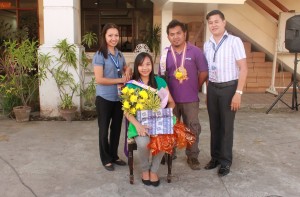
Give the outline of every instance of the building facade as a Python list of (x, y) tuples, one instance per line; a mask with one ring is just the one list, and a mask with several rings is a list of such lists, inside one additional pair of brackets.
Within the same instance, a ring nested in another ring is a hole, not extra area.
[[(0, 23), (7, 23), (11, 25), (11, 29), (6, 31), (21, 29), (27, 30), (29, 38), (38, 38), (40, 43), (39, 53), (49, 53), (55, 56), (54, 47), (58, 41), (66, 38), (68, 42), (76, 46), (76, 53), (78, 57), (78, 66), (81, 57), (81, 53), (84, 49), (92, 56), (97, 49), (97, 44), (89, 48), (84, 48), (81, 44), (82, 35), (88, 32), (93, 32), (99, 37), (102, 28), (105, 23), (111, 22), (117, 24), (120, 29), (120, 40), (118, 48), (122, 50), (128, 63), (132, 62), (134, 57), (133, 51), (138, 44), (147, 42), (147, 38), (151, 32), (154, 25), (160, 25), (161, 29), (161, 50), (169, 45), (166, 32), (167, 24), (174, 18), (178, 19), (187, 24), (189, 28), (189, 41), (201, 48), (204, 42), (210, 35), (205, 22), (205, 16), (207, 12), (213, 9), (219, 9), (225, 13), (228, 29), (254, 45), (254, 47), (264, 52), (267, 56), (272, 58), (277, 49), (275, 45), (278, 38), (278, 25), (280, 21), (275, 19), (250, 0), (134, 0), (25, 0), (4, 0), (0, 2)], [(56, 116), (59, 114), (58, 110), (59, 100), (56, 86), (54, 81), (50, 77), (40, 84), (40, 103), (41, 115), (46, 116)], [(294, 9), (296, 13), (300, 11), (300, 5), (291, 0), (277, 0), (280, 4), (291, 9)], [(279, 54), (277, 58), (286, 65), (293, 65), (293, 57)], [(269, 8), (278, 14), (283, 11), (269, 2), (265, 2)], [(79, 95), (73, 101), (77, 106), (81, 106), (82, 101)], [(0, 32), (0, 38), (2, 38), (3, 29)], [(79, 66), (77, 72), (81, 72)]]

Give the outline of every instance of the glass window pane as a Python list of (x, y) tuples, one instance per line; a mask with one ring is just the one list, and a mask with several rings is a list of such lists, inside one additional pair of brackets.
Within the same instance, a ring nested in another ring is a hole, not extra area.
[(152, 4), (151, 0), (137, 0), (136, 3), (136, 7), (139, 8), (152, 8), (153, 6), (153, 2)]
[[(133, 51), (136, 45), (140, 43), (144, 43), (148, 34), (152, 32), (153, 16), (153, 3), (149, 0), (81, 0), (82, 16), (82, 36), (85, 32), (90, 31), (94, 32), (98, 35), (100, 35), (102, 27), (107, 23), (114, 23), (120, 27), (120, 41), (118, 45), (118, 48), (125, 52)], [(96, 51), (97, 49), (96, 47), (95, 50), (90, 51)], [(94, 6), (96, 2), (97, 6)]]
[(151, 33), (152, 29), (153, 20), (152, 13), (152, 9), (151, 11), (147, 11), (143, 10), (144, 11), (136, 11), (135, 14), (135, 20), (137, 29), (136, 30), (135, 41), (135, 45), (142, 43), (146, 43), (147, 36), (148, 36), (147, 34)]
[[(4, 40), (6, 40), (10, 38), (13, 38), (14, 34), (12, 33), (16, 31), (17, 27), (16, 11), (12, 10), (0, 10), (0, 42)], [(0, 44), (2, 44), (1, 42)]]
[(127, 1), (125, 0), (118, 0), (117, 7), (118, 8), (127, 8)]
[(97, 8), (98, 6), (98, 0), (82, 0), (81, 2), (82, 8)]
[(16, 7), (16, 0), (3, 0), (5, 1), (0, 1), (0, 9), (5, 9), (12, 8)]
[(125, 0), (126, 2), (126, 8), (135, 8), (135, 1), (133, 0)]
[(25, 36), (26, 32), (29, 39), (38, 39), (38, 22), (37, 13), (34, 11), (20, 11), (19, 14), (19, 25), (20, 33), (25, 35), (21, 35), (21, 37)]
[(37, 6), (37, 0), (20, 0), (19, 3), (19, 7), (22, 8), (36, 8)]
[[(85, 33), (90, 32), (92, 32), (96, 34), (99, 39), (100, 32), (99, 23), (99, 12), (97, 11), (85, 11), (83, 12), (82, 29), (82, 37)], [(86, 51), (96, 51), (98, 48), (98, 43), (94, 45), (93, 45), (89, 50), (86, 45)]]
[(117, 7), (117, 0), (101, 0), (99, 1), (98, 2), (98, 6), (100, 9), (115, 8)]

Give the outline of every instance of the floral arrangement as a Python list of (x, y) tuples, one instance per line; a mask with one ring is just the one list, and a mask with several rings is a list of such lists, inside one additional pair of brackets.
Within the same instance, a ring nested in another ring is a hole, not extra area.
[(151, 110), (156, 111), (161, 108), (160, 107), (160, 102), (161, 102), (159, 97), (156, 93), (149, 90), (143, 89), (141, 90), (137, 88), (137, 89), (132, 88), (124, 87), (121, 92), (122, 110), (126, 113), (130, 114), (134, 116), (136, 115), (137, 110)]

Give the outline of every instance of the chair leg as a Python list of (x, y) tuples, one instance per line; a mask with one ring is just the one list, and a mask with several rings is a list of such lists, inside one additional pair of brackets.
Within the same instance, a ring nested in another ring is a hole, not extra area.
[(170, 183), (171, 182), (171, 178), (172, 172), (171, 174), (172, 168), (172, 155), (171, 154), (167, 154), (167, 163), (168, 167), (167, 182)]
[(129, 176), (130, 182), (130, 184), (133, 184), (134, 182), (133, 167), (133, 149), (132, 144), (128, 144), (128, 162), (130, 174)]
[(163, 165), (165, 165), (167, 156), (167, 154), (166, 152), (162, 158), (161, 163)]

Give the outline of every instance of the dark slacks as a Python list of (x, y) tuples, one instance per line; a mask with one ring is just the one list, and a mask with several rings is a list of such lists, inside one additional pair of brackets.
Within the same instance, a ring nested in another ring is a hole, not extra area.
[[(96, 108), (98, 117), (99, 137), (99, 146), (100, 158), (103, 165), (105, 165), (119, 159), (118, 154), (118, 149), (121, 130), (122, 121), (123, 117), (122, 105), (120, 101), (115, 102), (106, 100), (98, 95), (96, 98)], [(110, 126), (110, 132), (108, 131)]]
[(219, 87), (211, 82), (208, 83), (207, 94), (207, 106), (209, 117), (210, 126), (211, 134), (211, 155), (212, 159), (216, 159), (223, 165), (232, 165), (232, 158), (233, 136), (234, 126), (235, 112), (231, 110), (231, 100), (235, 93), (237, 85), (237, 80), (236, 83), (232, 84), (228, 86), (224, 87), (223, 86)]

